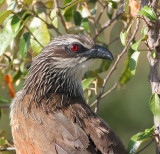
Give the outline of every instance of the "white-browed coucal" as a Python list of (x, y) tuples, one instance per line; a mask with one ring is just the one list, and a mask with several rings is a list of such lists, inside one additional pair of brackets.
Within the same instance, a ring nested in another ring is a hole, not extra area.
[(34, 58), (27, 78), (21, 91), (18, 92), (11, 106), (11, 123), (13, 138), (17, 154), (125, 154), (126, 152), (124, 146), (120, 140), (111, 129), (106, 122), (105, 122), (93, 112), (87, 104), (84, 98), (81, 82), (83, 75), (90, 65), (94, 63), (96, 58), (100, 58), (110, 60), (114, 59), (112, 55), (107, 49), (99, 45), (96, 45), (91, 38), (81, 35), (65, 34), (67, 35), (60, 36), (56, 38), (47, 45), (38, 56)]

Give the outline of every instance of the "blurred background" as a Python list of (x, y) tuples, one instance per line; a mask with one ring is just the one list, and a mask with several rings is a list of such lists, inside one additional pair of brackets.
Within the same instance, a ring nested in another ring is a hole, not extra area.
[[(127, 146), (129, 141), (132, 136), (137, 133), (143, 131), (147, 128), (151, 128), (153, 125), (153, 116), (149, 108), (149, 102), (151, 94), (151, 89), (150, 84), (148, 80), (149, 70), (149, 64), (147, 58), (147, 51), (141, 51), (141, 54), (138, 63), (136, 74), (127, 84), (123, 86), (119, 86), (104, 98), (101, 101), (99, 110), (98, 115), (104, 119), (116, 133), (121, 139), (127, 148)], [(104, 31), (104, 36), (106, 44), (109, 44), (109, 42), (120, 35), (120, 32), (124, 26), (122, 22), (113, 22), (111, 26)], [(6, 108), (1, 110), (0, 126), (0, 130), (6, 130), (6, 137), (8, 140), (12, 140), (10, 125), (9, 115), (10, 109)], [(109, 80), (105, 89), (106, 91), (112, 87), (119, 78), (121, 73), (124, 68), (127, 55), (127, 53), (121, 60), (117, 68)], [(9, 95), (9, 90), (7, 85), (4, 79), (4, 75), (0, 71), (0, 96), (10, 101), (11, 102), (12, 100)], [(125, 48), (121, 44), (121, 43), (119, 39), (108, 45), (109, 50), (111, 51), (116, 59), (117, 55)], [(153, 143), (141, 153), (144, 154), (155, 154), (155, 144)], [(101, 26), (105, 21), (110, 20), (105, 12), (99, 22)], [(21, 79), (19, 86), (13, 85), (17, 93), (22, 87), (25, 79)], [(3, 5), (0, 10), (1, 11), (6, 10), (7, 6), (8, 5), (4, 4)], [(91, 69), (92, 71), (99, 64), (102, 62), (98, 61)], [(101, 78), (105, 78), (107, 71), (100, 74)], [(100, 12), (101, 8), (98, 2), (97, 7), (97, 12)], [(89, 101), (93, 102), (96, 96), (92, 96)], [(137, 41), (140, 36), (140, 30), (136, 36)], [(143, 43), (140, 48), (146, 48)], [(142, 27), (143, 23), (139, 26)], [(112, 67), (113, 63), (112, 63), (110, 68)], [(10, 151), (6, 153), (11, 153)]]

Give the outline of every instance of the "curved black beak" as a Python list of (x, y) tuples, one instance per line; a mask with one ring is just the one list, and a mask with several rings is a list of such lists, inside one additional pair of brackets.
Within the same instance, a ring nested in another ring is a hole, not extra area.
[(108, 50), (102, 46), (98, 45), (96, 45), (90, 49), (83, 54), (83, 56), (90, 58), (88, 59), (93, 58), (97, 58), (110, 60), (114, 60), (112, 53)]

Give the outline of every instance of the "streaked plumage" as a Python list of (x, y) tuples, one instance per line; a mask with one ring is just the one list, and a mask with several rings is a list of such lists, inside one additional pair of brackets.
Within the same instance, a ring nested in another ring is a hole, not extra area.
[[(81, 82), (82, 77), (89, 65), (93, 63), (95, 58), (101, 58), (112, 59), (112, 55), (107, 50), (100, 46), (96, 46), (91, 38), (70, 34), (59, 37), (50, 42), (34, 60), (29, 71), (29, 75), (21, 91), (17, 93), (16, 97), (13, 102), (11, 108), (11, 122), (13, 138), (15, 143), (16, 151), (19, 154), (78, 154), (113, 153), (122, 154), (126, 153), (124, 146), (119, 139), (105, 122), (92, 111), (86, 103), (83, 94)], [(74, 52), (70, 50), (72, 45), (77, 43), (78, 51)]]

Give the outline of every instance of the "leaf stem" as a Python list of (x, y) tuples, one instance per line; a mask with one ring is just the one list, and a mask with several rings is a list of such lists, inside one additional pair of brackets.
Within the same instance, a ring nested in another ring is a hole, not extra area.
[(119, 13), (121, 14), (118, 14), (112, 19), (103, 24), (101, 29), (93, 39), (95, 42), (96, 39), (100, 34), (101, 33), (108, 27), (117, 19), (118, 19), (119, 16), (122, 16), (120, 15), (124, 13)]

